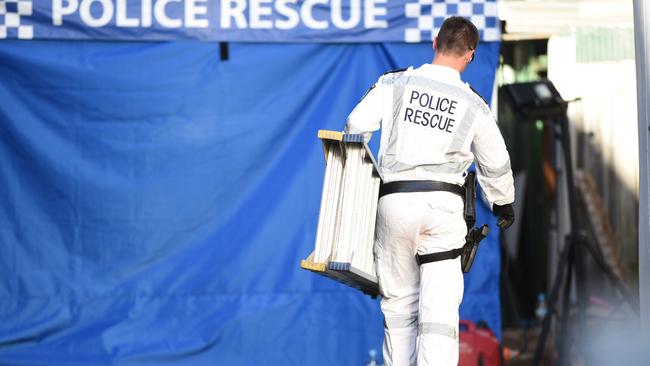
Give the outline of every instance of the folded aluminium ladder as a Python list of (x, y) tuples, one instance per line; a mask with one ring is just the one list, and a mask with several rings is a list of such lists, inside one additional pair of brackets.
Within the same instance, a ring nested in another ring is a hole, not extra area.
[(308, 258), (301, 261), (301, 267), (356, 288), (373, 297), (379, 294), (373, 250), (378, 195), (381, 178), (376, 162), (362, 135), (346, 134), (335, 131), (319, 130), (318, 137), (322, 140), (326, 161), (326, 165), (316, 239), (315, 248)]

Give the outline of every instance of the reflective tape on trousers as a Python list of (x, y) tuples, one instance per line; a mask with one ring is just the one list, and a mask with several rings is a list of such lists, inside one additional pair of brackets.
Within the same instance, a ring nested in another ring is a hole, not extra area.
[(418, 335), (429, 334), (440, 335), (448, 337), (453, 339), (457, 339), (458, 337), (457, 331), (456, 327), (441, 323), (431, 322), (427, 322), (423, 323), (420, 323), (418, 327)]
[(384, 323), (384, 327), (388, 329), (405, 328), (414, 327), (417, 322), (417, 316), (406, 316), (402, 317), (393, 317), (385, 318)]

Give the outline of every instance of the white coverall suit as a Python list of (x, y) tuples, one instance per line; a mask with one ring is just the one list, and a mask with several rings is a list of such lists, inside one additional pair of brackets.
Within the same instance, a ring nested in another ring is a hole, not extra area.
[[(385, 73), (348, 116), (346, 133), (365, 133), (368, 138), (371, 132), (382, 129), (378, 160), (385, 183), (406, 180), (433, 180), (463, 185), (465, 172), (476, 157), (477, 177), (489, 202), (502, 205), (514, 202), (514, 188), (509, 156), (496, 122), (484, 100), (462, 81), (457, 70), (443, 66), (427, 64), (417, 67)], [(459, 357), (458, 337), (459, 309), (463, 294), (464, 284), (459, 258), (417, 265), (414, 255), (446, 251), (464, 246), (467, 227), (463, 217), (463, 201), (458, 195), (444, 191), (390, 194), (380, 198), (377, 217), (375, 251), (378, 280), (382, 296), (381, 308), (385, 318), (384, 361), (386, 366), (457, 365)]]

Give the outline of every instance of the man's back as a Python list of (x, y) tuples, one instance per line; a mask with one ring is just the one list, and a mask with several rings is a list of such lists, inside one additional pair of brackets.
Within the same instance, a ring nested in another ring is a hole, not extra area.
[(512, 201), (514, 196), (509, 158), (502, 138), (492, 114), (482, 98), (460, 79), (458, 71), (448, 67), (430, 64), (425, 64), (418, 68), (410, 68), (384, 74), (350, 115), (347, 122), (350, 132), (362, 132), (374, 131), (381, 127), (382, 132), (379, 156), (379, 164), (386, 182), (406, 180), (434, 180), (463, 185), (463, 174), (476, 158), (479, 179), (490, 201), (499, 203)]

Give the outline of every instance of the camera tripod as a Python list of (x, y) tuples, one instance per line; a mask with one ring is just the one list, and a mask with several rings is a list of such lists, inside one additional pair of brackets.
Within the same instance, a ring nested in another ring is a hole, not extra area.
[[(569, 125), (566, 111), (568, 103), (562, 100), (559, 110), (563, 113), (558, 113), (550, 120), (559, 132), (559, 136), (563, 158), (568, 198), (570, 232), (567, 236), (557, 266), (556, 274), (552, 286), (548, 306), (548, 310), (542, 322), (542, 330), (536, 346), (532, 366), (539, 366), (542, 360), (546, 339), (550, 331), (552, 317), (559, 315), (558, 339), (559, 347), (559, 365), (566, 365), (567, 329), (569, 327), (571, 290), (575, 275), (575, 283), (577, 303), (577, 310), (576, 315), (579, 334), (585, 334), (586, 324), (586, 303), (585, 258), (588, 253), (602, 272), (615, 288), (621, 301), (627, 302), (638, 315), (638, 307), (630, 291), (614, 272), (581, 228), (578, 218), (578, 203), (571, 156), (571, 149), (569, 137)], [(557, 315), (557, 307), (562, 289), (562, 312)]]

